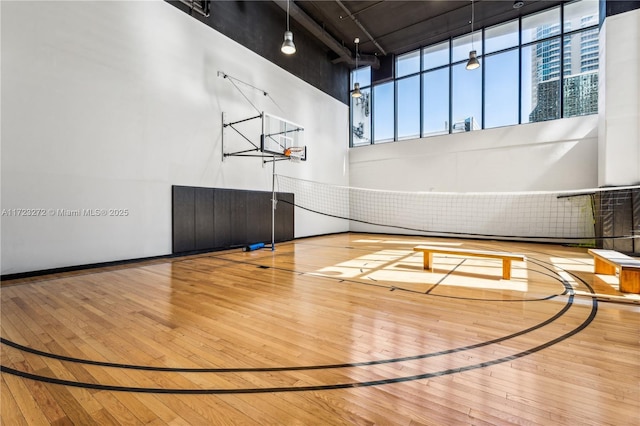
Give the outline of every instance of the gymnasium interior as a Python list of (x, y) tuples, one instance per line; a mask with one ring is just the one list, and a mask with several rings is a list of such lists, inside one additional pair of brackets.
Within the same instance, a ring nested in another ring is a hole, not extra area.
[(63, 1), (0, 1), (1, 84), (0, 259), (0, 423), (10, 425), (266, 425), (633, 425), (640, 419), (640, 2), (608, 0), (475, 0)]

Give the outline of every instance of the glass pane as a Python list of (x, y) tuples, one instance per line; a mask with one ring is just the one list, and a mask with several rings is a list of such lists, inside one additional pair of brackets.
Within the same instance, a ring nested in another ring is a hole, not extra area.
[[(528, 46), (522, 48), (522, 110), (521, 123), (544, 121), (559, 118), (559, 70), (560, 66), (559, 37), (551, 40)], [(557, 48), (550, 48), (549, 44), (557, 45)]]
[(493, 52), (517, 46), (519, 42), (519, 25), (517, 20), (485, 29), (485, 53)]
[(352, 91), (355, 82), (359, 82), (361, 88), (362, 87), (371, 86), (371, 69), (368, 65), (368, 67), (362, 67), (352, 71), (351, 76), (350, 87)]
[(597, 113), (598, 109), (598, 27), (570, 35), (565, 37), (565, 52), (563, 89), (564, 103), (564, 117), (569, 117)]
[(358, 98), (351, 97), (351, 140), (352, 146), (356, 146), (367, 145), (371, 143), (371, 111), (370, 109), (371, 93), (370, 89), (361, 89), (362, 96)]
[(449, 41), (447, 41), (434, 45), (427, 47), (423, 49), (423, 69), (425, 70), (449, 64)]
[(564, 68), (563, 75), (565, 76), (588, 72), (598, 71), (599, 53), (599, 39), (598, 28), (587, 30), (564, 37)]
[(397, 81), (397, 114), (398, 140), (405, 139), (420, 138), (420, 75), (410, 77), (406, 78)]
[(452, 133), (477, 130), (482, 127), (481, 119), (482, 107), (481, 101), (482, 71), (483, 67), (473, 70), (469, 70), (465, 69), (466, 63), (461, 63), (452, 67), (452, 82), (453, 94), (452, 104), (453, 118)]
[(452, 62), (456, 62), (462, 60), (467, 60), (469, 57), (469, 52), (475, 49), (478, 57), (482, 55), (482, 31), (478, 30), (473, 33), (473, 41), (471, 33), (453, 40)]
[(523, 44), (560, 34), (560, 9), (556, 7), (547, 11), (532, 15), (522, 18), (522, 42)]
[(423, 74), (423, 100), (424, 104), (423, 115), (423, 137), (441, 134), (447, 134), (449, 131), (449, 66)]
[(400, 77), (416, 73), (420, 71), (420, 49), (412, 52), (398, 56), (396, 60), (396, 76)]
[(514, 49), (509, 51), (502, 53), (485, 57), (483, 65), (485, 68), (485, 128), (490, 128), (502, 126), (518, 124), (519, 81), (518, 77), (519, 67), (518, 49)]
[(584, 28), (591, 26), (595, 26), (599, 24), (599, 1), (589, 0), (587, 1), (578, 1), (565, 5), (564, 10), (564, 32), (568, 32)]
[(379, 85), (373, 87), (373, 117), (374, 123), (373, 131), (375, 143), (393, 141), (394, 139), (394, 124), (395, 120), (394, 107), (394, 82), (390, 82)]

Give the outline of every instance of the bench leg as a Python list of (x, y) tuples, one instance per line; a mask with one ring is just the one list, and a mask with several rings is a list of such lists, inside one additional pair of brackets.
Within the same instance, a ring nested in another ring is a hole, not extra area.
[(595, 257), (594, 260), (594, 273), (599, 274), (610, 275), (614, 275), (616, 274), (616, 270), (615, 266), (605, 262), (597, 257)]
[(509, 259), (503, 259), (503, 279), (508, 280), (512, 279), (511, 278), (511, 260)]
[(432, 259), (433, 253), (429, 252), (424, 252), (423, 265), (424, 269), (426, 270), (430, 269), (432, 263)]
[(636, 271), (621, 270), (619, 278), (619, 288), (621, 292), (628, 293), (640, 294), (640, 272)]

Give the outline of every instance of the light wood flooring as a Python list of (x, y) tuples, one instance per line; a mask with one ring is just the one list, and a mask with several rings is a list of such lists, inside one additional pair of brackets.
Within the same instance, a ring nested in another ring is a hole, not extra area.
[[(605, 300), (635, 300), (617, 292), (615, 277), (594, 276), (592, 259), (584, 249), (556, 245), (362, 234), (352, 233), (302, 239), (253, 252), (235, 250), (4, 282), (1, 288), (1, 420), (3, 425), (106, 425), (110, 424), (139, 425), (487, 425), (520, 424), (559, 425), (637, 425), (640, 414), (640, 305)], [(411, 249), (420, 244), (525, 253), (527, 261), (513, 263), (511, 280), (501, 279), (501, 260), (434, 255), (434, 270), (422, 270), (422, 255)]]

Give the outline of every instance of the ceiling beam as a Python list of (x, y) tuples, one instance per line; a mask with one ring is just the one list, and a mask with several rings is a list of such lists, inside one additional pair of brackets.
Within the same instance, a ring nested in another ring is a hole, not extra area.
[[(351, 67), (355, 66), (355, 58), (349, 50), (328, 33), (316, 22), (292, 1), (289, 3), (289, 16), (293, 19), (339, 56), (336, 60), (331, 62), (335, 64), (343, 62)], [(358, 59), (358, 65), (369, 65), (376, 69), (380, 66), (379, 60), (376, 56), (368, 55), (360, 55)], [(287, 9), (287, 0), (273, 0), (273, 2), (286, 11)]]
[[(358, 67), (363, 66), (370, 66), (375, 69), (379, 69), (380, 63), (378, 57), (374, 55), (369, 55), (358, 53), (358, 61), (357, 63)], [(340, 57), (333, 60), (332, 63), (337, 64), (343, 62), (347, 62), (341, 57)], [(351, 59), (348, 63), (349, 66), (355, 67), (355, 59)]]
[(367, 30), (354, 15), (340, 0), (334, 0), (348, 15), (353, 21), (364, 33), (369, 39), (378, 49), (382, 55), (386, 55), (386, 52)]

